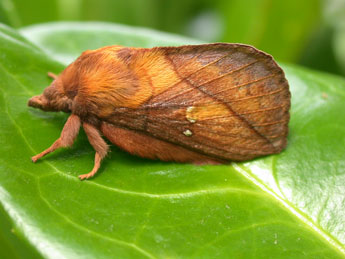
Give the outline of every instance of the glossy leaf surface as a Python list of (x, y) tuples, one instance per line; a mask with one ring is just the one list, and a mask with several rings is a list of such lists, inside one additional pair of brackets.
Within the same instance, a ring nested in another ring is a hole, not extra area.
[(198, 166), (146, 160), (132, 156), (113, 146), (111, 154), (104, 162), (98, 175), (91, 180), (80, 182), (76, 175), (90, 171), (93, 163), (94, 152), (82, 132), (72, 149), (57, 151), (36, 164), (31, 163), (30, 157), (50, 145), (59, 135), (67, 116), (62, 113), (49, 113), (27, 108), (26, 103), (30, 96), (40, 93), (51, 82), (45, 72), (50, 71), (58, 73), (64, 67), (55, 60), (59, 56), (65, 61), (89, 47), (110, 44), (119, 44), (148, 46), (193, 43), (188, 40), (147, 31), (141, 37), (147, 41), (139, 41), (142, 30), (128, 29), (118, 30), (117, 26), (88, 34), (88, 25), (76, 24), (68, 26), (64, 24), (65, 29), (54, 30), (53, 25), (34, 29), (27, 28), (24, 34), (32, 40), (56, 56), (48, 55), (7, 27), (0, 27), (0, 117), (1, 121), (0, 128), (0, 197), (2, 205), (13, 223), (15, 232), (45, 257), (92, 258), (98, 257), (121, 258), (203, 257), (304, 258), (341, 258), (345, 256), (344, 248), (345, 238), (344, 212), (345, 182), (344, 135), (345, 83), (345, 79), (290, 66), (284, 66), (292, 90), (292, 103), (289, 144), (283, 153), (240, 164), (216, 166)]
[(267, 51), (279, 60), (292, 62), (298, 59), (307, 43), (313, 31), (318, 29), (321, 15), (321, 1), (307, 0), (302, 2), (298, 0), (282, 1), (266, 0), (244, 1), (238, 0), (222, 1), (218, 2), (220, 12), (222, 12), (225, 22), (223, 39), (232, 42), (240, 42), (254, 45), (263, 50)]

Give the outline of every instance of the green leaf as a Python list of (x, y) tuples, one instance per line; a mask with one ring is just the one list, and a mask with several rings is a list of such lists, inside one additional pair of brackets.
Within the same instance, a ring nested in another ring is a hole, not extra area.
[[(332, 67), (337, 66), (333, 71), (334, 71), (340, 74), (345, 75), (345, 16), (345, 2), (341, 0), (329, 0), (324, 3), (323, 8), (323, 13), (324, 19), (329, 31), (331, 32), (326, 39), (327, 39), (329, 47), (325, 46), (326, 47), (324, 52), (328, 52), (327, 56), (320, 57), (314, 56), (316, 63), (324, 63), (328, 68)], [(320, 45), (318, 42), (314, 45)], [(316, 60), (317, 58), (321, 58), (317, 61)], [(314, 61), (311, 58), (310, 61)], [(328, 62), (332, 60), (332, 63)]]
[(17, 232), (13, 225), (12, 221), (2, 207), (0, 207), (0, 256), (3, 258), (12, 258), (10, 259), (19, 258), (29, 258), (27, 259), (36, 258), (41, 258), (40, 254), (32, 247), (30, 245), (27, 240), (23, 239), (21, 235), (17, 235)]
[(320, 25), (319, 29), (313, 36), (309, 43), (306, 46), (299, 60), (299, 64), (313, 69), (331, 73), (336, 74), (342, 75), (343, 74), (336, 55), (333, 41), (334, 35), (336, 35), (336, 31), (332, 28), (330, 26)]
[(321, 1), (309, 0), (302, 1), (296, 0), (283, 1), (265, 0), (253, 0), (249, 1), (235, 0), (220, 0), (218, 6), (223, 15), (225, 23), (225, 31), (222, 39), (228, 42), (238, 42), (250, 44), (271, 54), (278, 60), (293, 62), (297, 60), (313, 31), (318, 28), (319, 23), (321, 19), (320, 9)]
[(26, 29), (25, 34), (38, 45), (43, 46), (48, 55), (5, 26), (0, 27), (0, 123), (0, 199), (5, 211), (9, 215), (17, 233), (42, 255), (51, 258), (75, 258), (79, 257), (102, 258), (160, 258), (164, 257), (225, 258), (241, 257), (264, 258), (345, 258), (345, 225), (344, 221), (345, 183), (344, 133), (345, 79), (288, 65), (284, 66), (292, 90), (292, 103), (289, 144), (283, 153), (244, 163), (216, 166), (198, 166), (147, 160), (132, 156), (114, 147), (96, 177), (88, 181), (79, 181), (76, 175), (88, 172), (93, 164), (94, 152), (82, 132), (78, 138), (73, 148), (55, 152), (36, 164), (30, 163), (30, 157), (50, 145), (58, 136), (68, 115), (61, 113), (48, 113), (25, 107), (30, 96), (40, 93), (51, 81), (46, 75), (47, 70), (58, 73), (64, 68), (53, 57), (60, 57), (65, 61), (89, 47), (119, 43), (135, 46), (165, 45), (193, 43), (189, 40), (145, 30), (99, 24), (64, 24), (58, 25), (49, 24)]
[[(42, 0), (33, 0), (29, 1), (17, 0), (2, 0), (0, 1), (10, 2), (16, 11), (16, 15), (20, 18), (20, 26), (31, 24), (43, 22), (54, 21), (61, 19), (60, 16), (62, 12), (63, 7), (59, 4), (64, 0), (48, 0), (50, 1)], [(73, 0), (69, 2), (79, 2), (74, 0)], [(17, 24), (14, 26), (18, 26)], [(65, 11), (68, 12), (68, 10)]]
[(4, 23), (18, 28), (21, 22), (13, 2), (12, 0), (1, 0), (0, 3), (0, 23)]
[(340, 26), (339, 27), (336, 32), (334, 39), (334, 50), (338, 61), (341, 66), (343, 74), (345, 74), (345, 21), (344, 19), (344, 24)]
[(108, 45), (119, 45), (137, 47), (149, 47), (160, 46), (179, 45), (184, 43), (193, 44), (198, 44), (203, 42), (197, 40), (171, 34), (156, 31), (144, 28), (138, 28), (122, 25), (99, 22), (89, 22), (77, 23), (60, 22), (58, 23), (50, 23), (42, 26), (38, 25), (29, 26), (21, 30), (22, 34), (44, 50), (55, 59), (65, 64), (72, 62), (75, 58), (79, 56), (82, 50), (95, 49)]

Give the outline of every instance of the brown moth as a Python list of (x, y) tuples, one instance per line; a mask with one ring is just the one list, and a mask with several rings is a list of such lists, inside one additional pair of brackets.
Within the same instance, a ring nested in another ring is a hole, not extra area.
[(151, 159), (202, 164), (210, 164), (248, 160), (260, 156), (278, 153), (287, 145), (290, 99), (289, 86), (282, 70), (270, 56), (248, 45), (220, 43), (215, 44), (191, 45), (176, 47), (135, 48), (117, 46), (110, 46), (91, 51), (85, 51), (58, 76), (49, 74), (54, 80), (41, 95), (32, 97), (27, 105), (47, 111), (63, 111), (71, 114), (66, 123), (59, 138), (46, 150), (32, 158), (33, 162), (60, 147), (68, 147), (72, 145), (82, 124), (90, 143), (96, 151), (94, 167), (90, 173), (79, 176), (80, 180), (90, 178), (96, 173), (108, 151), (108, 147), (101, 134), (116, 145), (132, 154)]

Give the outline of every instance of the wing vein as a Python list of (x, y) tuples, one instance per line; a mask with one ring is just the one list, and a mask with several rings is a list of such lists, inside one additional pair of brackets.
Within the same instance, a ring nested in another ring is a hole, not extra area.
[(214, 93), (216, 95), (217, 95), (224, 92), (245, 86), (250, 84), (259, 82), (267, 79), (272, 78), (276, 75), (275, 74), (271, 74), (271, 75), (254, 80), (241, 84), (237, 85), (236, 86), (225, 89), (222, 90)]
[[(270, 144), (273, 149), (276, 150), (276, 147), (272, 144), (271, 140), (266, 137), (266, 136), (262, 134), (251, 124), (242, 116), (237, 114), (228, 103), (226, 103), (222, 100), (211, 94), (210, 94), (194, 85), (188, 78), (184, 78), (185, 81), (193, 88), (198, 90), (209, 97), (220, 103), (221, 103), (226, 106), (229, 111), (234, 114), (238, 116), (238, 118), (246, 124), (250, 129), (252, 131), (259, 136), (265, 140), (266, 140), (266, 142)], [(175, 66), (176, 75), (177, 74), (181, 79), (182, 77), (178, 72), (178, 71)], [(167, 59), (170, 60), (171, 63), (174, 67), (175, 65), (171, 60), (168, 56)]]
[[(198, 89), (202, 86), (206, 85), (211, 82), (222, 78), (231, 74), (237, 72), (254, 64), (258, 62), (258, 60), (253, 61), (239, 68), (228, 72), (218, 77), (208, 81), (204, 83), (184, 91), (182, 91), (177, 94), (169, 96), (169, 98), (163, 101), (166, 102), (180, 96), (188, 93), (194, 90), (194, 89)], [(174, 70), (179, 77), (182, 78), (177, 84), (182, 83), (180, 82), (186, 81), (190, 82), (188, 79), (190, 76), (201, 70), (201, 69), (194, 72), (186, 77), (183, 78), (178, 72), (175, 67), (175, 69)], [(163, 103), (157, 103), (154, 105), (160, 105)], [(167, 57), (168, 61), (169, 59), (172, 64), (174, 63)], [(151, 107), (155, 107), (153, 106), (148, 106)], [(218, 59), (217, 63), (219, 61)], [(226, 89), (229, 90), (231, 89)]]
[[(186, 77), (187, 78), (188, 78), (194, 74), (195, 74), (198, 72), (199, 72), (205, 68), (220, 61), (221, 60), (230, 55), (230, 53), (227, 53), (227, 54), (223, 56), (218, 59), (211, 62), (193, 72)], [(168, 88), (161, 92), (156, 95), (155, 98), (162, 95), (163, 94), (185, 80), (185, 78), (183, 78), (180, 76), (178, 77), (181, 79)], [(170, 61), (168, 62), (171, 63), (173, 67), (176, 74), (179, 75), (177, 71), (176, 67), (172, 60), (167, 56), (165, 54), (166, 59)], [(202, 53), (201, 54), (197, 56), (197, 57), (201, 55)]]
[(287, 122), (290, 120), (279, 120), (277, 121), (264, 123), (252, 125), (255, 127), (257, 127), (268, 126), (273, 125), (281, 123)]

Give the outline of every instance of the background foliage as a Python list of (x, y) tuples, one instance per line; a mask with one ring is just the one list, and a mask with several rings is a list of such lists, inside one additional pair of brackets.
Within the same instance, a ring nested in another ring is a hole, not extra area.
[(67, 20), (76, 21), (105, 21), (152, 28), (164, 31), (171, 32), (211, 42), (222, 41), (248, 43), (271, 54), (278, 60), (296, 63), (334, 73), (345, 74), (345, 0), (291, 0), (287, 1), (281, 0), (176, 0), (118, 0), (114, 1), (110, 0), (34, 0), (30, 1), (20, 0), (0, 0), (0, 21), (14, 27), (19, 27), (36, 23)]

